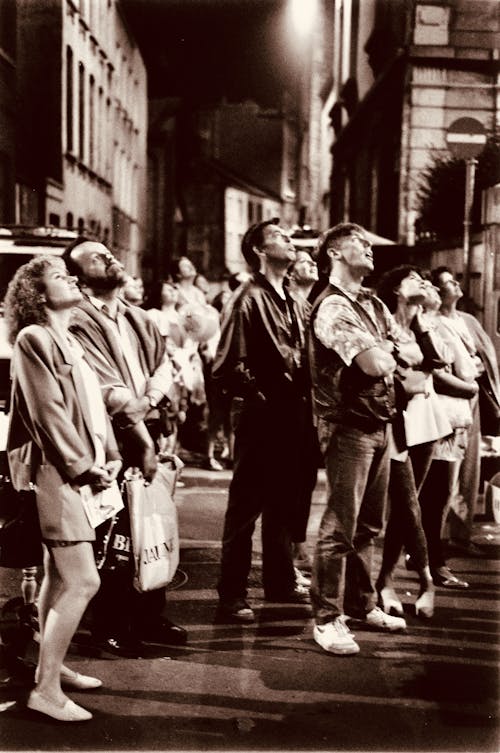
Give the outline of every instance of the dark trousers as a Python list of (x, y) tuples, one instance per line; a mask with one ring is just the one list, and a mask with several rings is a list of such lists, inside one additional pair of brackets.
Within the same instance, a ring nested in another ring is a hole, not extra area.
[(293, 543), (302, 543), (306, 541), (307, 528), (309, 519), (312, 500), (312, 495), (317, 482), (318, 469), (321, 459), (317, 435), (317, 431), (311, 421), (310, 425), (305, 427), (306, 435), (302, 441), (303, 452), (300, 459), (301, 469), (296, 507), (296, 511), (291, 520), (291, 539)]
[(389, 512), (384, 537), (384, 544), (382, 564), (379, 580), (385, 575), (392, 572), (399, 559), (403, 546), (413, 559), (419, 572), (429, 564), (426, 538), (423, 528), (421, 510), (418, 495), (428, 473), (432, 461), (433, 441), (409, 448), (409, 456), (405, 462), (391, 460), (391, 467), (389, 485)]
[[(160, 620), (165, 604), (165, 588), (143, 593), (137, 591), (134, 586), (134, 566), (130, 538), (130, 526), (126, 509), (121, 514), (121, 518), (115, 529), (120, 543), (125, 548), (116, 550), (119, 556), (125, 556), (127, 547), (130, 555), (127, 560), (118, 560), (113, 550), (100, 571), (101, 583), (99, 590), (90, 605), (91, 632), (96, 638), (109, 637), (117, 637), (123, 640), (139, 638), (146, 633), (148, 628)], [(101, 542), (109, 524), (107, 522), (96, 531), (97, 538), (96, 550), (102, 549)], [(113, 543), (113, 533), (111, 533), (110, 547)], [(96, 560), (99, 562), (99, 553)]]
[[(97, 637), (118, 637), (122, 640), (140, 638), (149, 627), (160, 620), (165, 604), (165, 588), (145, 593), (138, 592), (134, 587), (134, 565), (131, 542), (130, 526), (126, 497), (124, 497), (125, 509), (119, 513), (119, 520), (115, 527), (108, 545), (108, 552), (113, 546), (114, 533), (118, 535), (115, 552), (111, 551), (109, 560), (100, 571), (101, 585), (90, 606), (91, 632)], [(138, 465), (137, 448), (124, 431), (116, 430), (123, 459), (123, 467), (118, 479), (121, 484), (126, 468)], [(109, 528), (109, 521), (97, 528), (95, 547), (98, 561), (100, 552), (103, 548), (103, 540)], [(148, 429), (155, 442), (162, 428), (160, 421), (154, 421), (148, 424)]]
[(430, 569), (441, 567), (446, 564), (442, 543), (441, 534), (444, 512), (448, 502), (450, 486), (450, 476), (453, 471), (454, 464), (443, 460), (433, 460), (419, 496), (422, 515), (422, 523), (426, 536), (429, 559)]
[(420, 573), (428, 564), (428, 559), (426, 539), (422, 525), (420, 506), (411, 461), (409, 457), (403, 462), (391, 459), (391, 465), (389, 485), (389, 513), (384, 538), (384, 544), (381, 575), (391, 573), (399, 560), (403, 544), (414, 561), (417, 569)]
[(428, 442), (410, 447), (409, 452), (417, 493), (419, 493), (424, 483), (430, 468), (432, 461), (433, 449), (436, 442)]
[(292, 522), (295, 518), (302, 475), (304, 471), (303, 450), (311, 420), (310, 406), (305, 399), (298, 398), (282, 403), (254, 400), (241, 403), (233, 421), (235, 434), (234, 467), (224, 524), (220, 576), (218, 586), (220, 600), (226, 602), (245, 597), (252, 559), (252, 537), (257, 519), (262, 515), (262, 577), (264, 592), (267, 598), (291, 592), (295, 585), (291, 547), (292, 535)]

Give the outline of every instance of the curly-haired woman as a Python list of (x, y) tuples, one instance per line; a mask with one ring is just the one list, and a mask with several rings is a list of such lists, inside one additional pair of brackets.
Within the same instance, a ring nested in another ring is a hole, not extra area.
[(97, 378), (84, 359), (83, 351), (67, 330), (72, 309), (81, 299), (80, 290), (61, 260), (50, 256), (41, 256), (21, 266), (10, 283), (5, 300), (5, 315), (13, 348), (12, 363), (12, 389), (8, 449), (11, 476), (15, 487), (21, 489), (34, 482), (44, 548), (44, 574), (39, 597), (39, 611), (41, 634), (36, 686), (28, 698), (28, 707), (61, 721), (80, 721), (92, 718), (92, 714), (68, 698), (61, 686), (81, 690), (96, 688), (102, 684), (100, 680), (79, 674), (64, 666), (63, 661), (71, 639), (88, 604), (99, 588), (99, 577), (94, 560), (92, 544), (96, 533), (87, 518), (80, 493), (81, 486), (89, 486), (94, 493), (114, 486), (121, 462), (109, 420), (105, 411)]

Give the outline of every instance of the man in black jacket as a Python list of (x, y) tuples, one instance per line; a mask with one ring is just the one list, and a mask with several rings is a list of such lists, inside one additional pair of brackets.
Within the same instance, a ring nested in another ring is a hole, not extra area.
[(304, 444), (310, 437), (311, 418), (308, 377), (304, 362), (304, 306), (292, 299), (283, 283), (288, 268), (295, 259), (296, 251), (288, 235), (274, 219), (251, 226), (243, 238), (242, 253), (255, 274), (234, 293), (222, 324), (221, 338), (213, 369), (214, 377), (232, 397), (232, 413), (235, 435), (234, 468), (224, 526), (220, 577), (218, 585), (220, 616), (238, 622), (252, 622), (255, 614), (247, 602), (247, 587), (252, 555), (252, 536), (257, 518), (262, 514), (263, 586), (266, 600), (281, 603), (305, 602), (308, 596), (307, 589), (296, 584), (291, 547), (291, 521), (297, 505), (303, 470)]

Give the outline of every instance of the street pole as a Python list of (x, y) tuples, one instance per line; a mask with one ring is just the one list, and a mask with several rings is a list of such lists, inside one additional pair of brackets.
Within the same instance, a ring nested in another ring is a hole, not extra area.
[(474, 192), (475, 173), (477, 162), (476, 158), (467, 158), (465, 161), (466, 170), (465, 181), (465, 196), (464, 219), (463, 252), (463, 288), (465, 296), (469, 297), (470, 279), (470, 238), (471, 214)]

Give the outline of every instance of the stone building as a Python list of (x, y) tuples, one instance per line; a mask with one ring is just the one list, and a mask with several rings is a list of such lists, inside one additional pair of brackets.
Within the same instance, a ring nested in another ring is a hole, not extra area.
[(147, 104), (147, 86), (146, 73), (141, 55), (122, 16), (120, 0), (17, 0), (17, 92), (19, 101), (16, 151), (17, 203), (16, 222), (29, 225), (49, 225), (72, 228), (91, 234), (107, 243), (115, 250), (131, 273), (136, 273), (145, 245), (145, 227)]
[(402, 2), (398, 0), (381, 0), (356, 3), (349, 0), (336, 0), (336, 6), (341, 9), (339, 35), (348, 49), (347, 62), (337, 80), (338, 99), (332, 111), (334, 129), (331, 214), (333, 221), (349, 217), (396, 241), (410, 245), (415, 243), (415, 223), (419, 207), (418, 193), (420, 173), (434, 154), (447, 153), (446, 132), (452, 122), (462, 116), (475, 117), (490, 133), (498, 124), (500, 23), (499, 6), (497, 0), (437, 0)]

